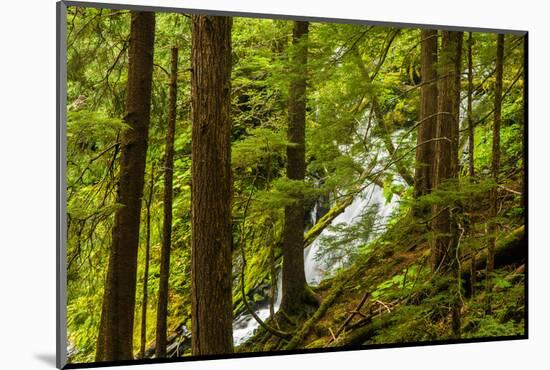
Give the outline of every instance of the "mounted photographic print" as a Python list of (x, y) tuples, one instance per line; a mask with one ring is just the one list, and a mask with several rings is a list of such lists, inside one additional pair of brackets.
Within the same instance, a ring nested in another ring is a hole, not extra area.
[(527, 338), (527, 192), (526, 32), (255, 14), (70, 2), (58, 3), (58, 358), (58, 367), (70, 368), (380, 348)]

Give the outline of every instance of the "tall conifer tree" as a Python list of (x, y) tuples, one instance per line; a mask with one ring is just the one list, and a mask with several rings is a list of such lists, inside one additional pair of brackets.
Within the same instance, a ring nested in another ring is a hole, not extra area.
[(231, 33), (232, 19), (228, 17), (193, 15), (192, 20), (192, 184), (191, 190), (192, 209), (192, 355), (203, 355), (233, 352), (232, 325), (232, 226), (231, 211), (232, 185), (230, 157), (231, 150), (230, 145), (231, 123), (230, 113), (231, 67)]
[(131, 26), (125, 120), (130, 128), (123, 132), (121, 139), (121, 152), (117, 202), (121, 207), (116, 211), (104, 295), (99, 336), (96, 351), (96, 361), (128, 360), (133, 358), (133, 332), (135, 303), (137, 260), (140, 220), (150, 113), (155, 23), (155, 13), (132, 11), (131, 16)]

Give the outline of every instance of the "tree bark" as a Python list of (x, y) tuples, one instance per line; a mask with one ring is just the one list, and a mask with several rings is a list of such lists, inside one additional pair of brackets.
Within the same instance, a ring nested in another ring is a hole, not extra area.
[[(442, 31), (441, 60), (441, 75), (438, 88), (438, 110), (436, 130), (435, 161), (433, 179), (433, 188), (437, 187), (445, 181), (458, 176), (458, 146), (456, 146), (458, 133), (459, 96), (460, 91), (459, 76), (461, 55), (462, 39), (462, 32)], [(451, 205), (437, 205), (432, 213), (435, 215), (432, 226), (438, 235), (432, 247), (432, 266), (434, 270), (440, 269), (445, 270), (453, 266), (455, 260), (453, 242), (455, 231), (452, 227), (450, 209)]]
[[(451, 31), (442, 31), (442, 38), (440, 59), (441, 69), (441, 75), (438, 88), (438, 110), (436, 131), (435, 160), (433, 183), (434, 188), (450, 179), (458, 179), (458, 145), (459, 123), (460, 89), (461, 54), (463, 33)], [(432, 247), (432, 267), (435, 272), (455, 277), (457, 282), (461, 282), (458, 269), (457, 246), (458, 241), (457, 228), (453, 215), (454, 204), (441, 204), (434, 207), (432, 227), (436, 235)], [(453, 336), (460, 337), (460, 303), (458, 291), (450, 291), (451, 296)]]
[(453, 98), (452, 111), (452, 134), (451, 138), (452, 142), (451, 173), (453, 178), (458, 178), (459, 170), (459, 143), (460, 121), (461, 83), (462, 61), (463, 38), (464, 34), (463, 32), (453, 32), (453, 48), (451, 57), (451, 61), (453, 66), (453, 75), (454, 79), (452, 87)]
[(154, 167), (151, 165), (151, 177), (148, 198), (146, 201), (146, 233), (145, 256), (145, 263), (143, 275), (143, 291), (141, 323), (140, 350), (139, 358), (144, 358), (145, 353), (146, 339), (147, 314), (148, 298), (148, 282), (150, 258), (150, 247), (151, 215), (150, 217), (154, 182)]
[[(436, 30), (421, 30), (421, 75), (422, 81), (420, 119), (422, 123), (418, 126), (415, 177), (414, 181), (415, 185), (415, 199), (427, 194), (431, 191), (433, 184), (433, 174), (435, 142), (424, 144), (423, 143), (436, 137), (436, 132), (438, 104), (437, 69), (437, 61), (438, 35)], [(418, 210), (420, 214), (425, 213)]]
[[(468, 163), (469, 163), (468, 173), (471, 181), (474, 181), (475, 173), (474, 155), (475, 141), (473, 115), (472, 107), (473, 91), (473, 57), (472, 53), (473, 41), (474, 43), (472, 32), (469, 32), (468, 43), (468, 86), (467, 109), (468, 129), (469, 159)], [(472, 247), (470, 248), (471, 254), (471, 266), (474, 267), (476, 263), (476, 255), (477, 251)], [(471, 280), (470, 283), (470, 295), (475, 296), (475, 280)], [(475, 279), (475, 273), (472, 269), (471, 274), (472, 279)], [(474, 207), (473, 206), (470, 201), (470, 207)]]
[(131, 28), (125, 122), (130, 126), (121, 136), (121, 152), (117, 202), (123, 206), (116, 211), (112, 236), (112, 240), (105, 288), (100, 333), (96, 354), (96, 361), (128, 360), (133, 358), (133, 333), (137, 264), (141, 202), (143, 188), (147, 146), (148, 129), (150, 120), (150, 111), (155, 19), (154, 12), (131, 12)]
[(231, 210), (232, 184), (230, 158), (230, 129), (231, 27), (233, 20), (229, 17), (192, 15), (192, 24), (192, 194), (192, 355), (202, 355), (228, 353), (233, 352), (232, 327), (232, 281), (231, 277), (232, 239)]
[(166, 141), (164, 171), (164, 193), (163, 202), (164, 206), (162, 243), (160, 269), (159, 291), (157, 311), (156, 334), (156, 349), (155, 353), (157, 358), (166, 358), (167, 340), (168, 291), (169, 287), (170, 255), (172, 227), (172, 208), (173, 186), (173, 170), (174, 144), (176, 113), (177, 87), (178, 49), (174, 46), (171, 51), (171, 68), (169, 98), (169, 109)]
[[(502, 97), (503, 75), (504, 34), (498, 34), (497, 39), (496, 74), (495, 79), (494, 116), (493, 134), (491, 171), (494, 182), (498, 185), (500, 165), (500, 137), (501, 115)], [(486, 276), (487, 280), (487, 312), (491, 313), (491, 304), (490, 293), (492, 289), (490, 282), (494, 269), (494, 260), (496, 240), (494, 235), (489, 239), (487, 258), (487, 272)], [(491, 234), (497, 233), (498, 227), (493, 223), (498, 214), (498, 192), (496, 186), (491, 192), (491, 215), (493, 219), (491, 225), (490, 230)]]
[(474, 159), (474, 153), (475, 143), (473, 117), (472, 107), (473, 89), (473, 59), (472, 55), (473, 39), (472, 32), (469, 32), (468, 43), (468, 89), (467, 112), (468, 123), (469, 143), (469, 176), (473, 178), (475, 176)]
[[(305, 137), (307, 52), (308, 22), (295, 21), (293, 31), (293, 46), (291, 56), (291, 82), (289, 94), (289, 115), (288, 140), (295, 145), (287, 146), (287, 177), (292, 180), (303, 180), (305, 176)], [(285, 220), (283, 234), (283, 245), (282, 249), (283, 261), (282, 284), (282, 296), (281, 309), (290, 314), (299, 311), (304, 300), (306, 286), (303, 251), (304, 239), (304, 203), (302, 198), (297, 198), (293, 204), (285, 207)]]

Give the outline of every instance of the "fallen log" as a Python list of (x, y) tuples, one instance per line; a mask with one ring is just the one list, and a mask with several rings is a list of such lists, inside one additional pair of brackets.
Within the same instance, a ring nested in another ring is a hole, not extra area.
[[(511, 284), (515, 284), (516, 282), (521, 281), (522, 277), (524, 276), (525, 270), (525, 264), (522, 264), (511, 273), (507, 275), (504, 279), (507, 282)], [(494, 286), (492, 291), (498, 292), (503, 290), (503, 287), (498, 286)]]
[(340, 200), (322, 217), (313, 226), (304, 236), (304, 248), (308, 247), (321, 233), (327, 226), (351, 204), (357, 195), (359, 190), (365, 185), (362, 182), (366, 180), (382, 188), (385, 186), (378, 176), (371, 176), (365, 173), (360, 176), (360, 180), (355, 187), (355, 191)]
[(368, 324), (348, 333), (345, 337), (340, 337), (337, 341), (333, 341), (328, 347), (334, 347), (357, 346), (362, 345), (369, 340), (380, 330), (386, 327), (390, 324), (391, 320), (383, 319), (373, 320)]
[(305, 234), (304, 239), (304, 248), (308, 247), (321, 233), (325, 228), (353, 202), (354, 198), (353, 196), (346, 197), (331, 208), (324, 216), (320, 218), (310, 230)]
[[(525, 227), (522, 225), (511, 232), (501, 239), (497, 240), (495, 251), (495, 268), (511, 265), (520, 265), (526, 263), (527, 253), (527, 241), (525, 235)], [(486, 269), (487, 255), (487, 251), (485, 248), (475, 259), (475, 268), (472, 270), (471, 261), (470, 259), (462, 265), (461, 272), (461, 276), (463, 280), (463, 287), (467, 293), (471, 291), (471, 287), (472, 281), (476, 281), (476, 276), (472, 276), (471, 270), (478, 271)]]

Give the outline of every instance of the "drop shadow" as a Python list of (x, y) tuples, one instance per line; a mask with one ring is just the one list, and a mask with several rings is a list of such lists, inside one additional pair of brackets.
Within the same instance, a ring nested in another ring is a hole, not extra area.
[(34, 354), (34, 358), (35, 358), (40, 361), (55, 368), (56, 366), (56, 355), (54, 354), (49, 353), (47, 354), (41, 353), (43, 354)]

